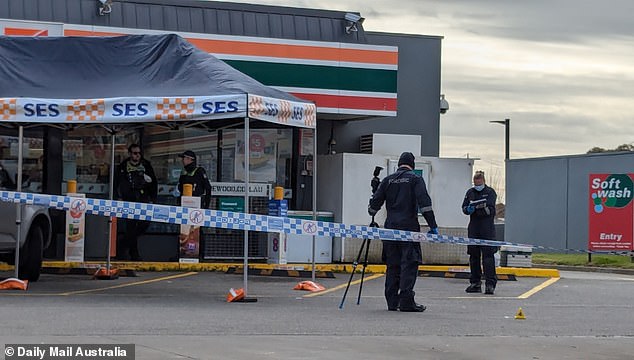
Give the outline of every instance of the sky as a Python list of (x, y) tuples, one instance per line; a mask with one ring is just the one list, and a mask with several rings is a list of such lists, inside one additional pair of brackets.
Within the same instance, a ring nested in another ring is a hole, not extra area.
[[(474, 167), (488, 173), (488, 182), (500, 188), (504, 185), (504, 126), (488, 121), (510, 119), (510, 159), (577, 154), (582, 154), (594, 147), (611, 148), (634, 142), (634, 15), (634, 0), (542, 0), (520, 1), (486, 0), (399, 0), (395, 1), (373, 0), (260, 0), (260, 4), (360, 12), (364, 19), (364, 30), (442, 36), (441, 93), (445, 94), (450, 106), (449, 111), (441, 116), (440, 157), (466, 157), (479, 158)], [(253, 2), (248, 0), (232, 2)]]

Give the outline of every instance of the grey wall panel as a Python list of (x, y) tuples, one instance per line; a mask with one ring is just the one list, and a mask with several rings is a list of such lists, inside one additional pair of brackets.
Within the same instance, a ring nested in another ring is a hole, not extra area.
[(257, 13), (255, 15), (255, 22), (258, 35), (260, 33), (265, 33), (269, 34), (271, 33), (269, 21), (269, 16), (265, 14)]
[(202, 9), (195, 9), (190, 12), (190, 13), (191, 30), (190, 31), (198, 33), (204, 33), (205, 31), (204, 20), (204, 10)]
[(269, 19), (269, 31), (271, 35), (271, 37), (277, 38), (281, 38), (282, 36), (283, 31), (282, 26), (282, 16), (278, 14), (272, 14), (268, 17)]
[(24, 7), (24, 19), (29, 20), (37, 20), (38, 18), (38, 0), (25, 0), (23, 1)]
[(218, 26), (218, 34), (231, 34), (231, 23), (229, 17), (229, 12), (225, 10), (218, 10), (217, 12)]
[[(320, 22), (319, 27), (321, 31), (321, 38), (326, 39), (330, 39), (325, 41), (332, 41), (336, 38), (335, 25), (335, 21), (334, 23), (331, 19), (321, 18), (320, 17), (319, 22)], [(340, 25), (337, 21), (336, 25)]]
[(304, 18), (306, 19), (306, 23), (308, 34), (308, 39), (323, 39), (319, 19), (315, 18)]
[[(66, 15), (66, 19), (65, 21), (69, 23), (82, 23), (82, 10), (83, 6), (70, 6), (67, 8)], [(93, 12), (97, 12), (97, 9), (96, 2), (93, 2)]]
[(24, 4), (22, 0), (8, 0), (8, 4), (9, 14), (11, 18), (25, 19), (24, 8)]
[[(52, 21), (53, 17), (52, 12), (52, 5), (51, 1), (47, 0), (39, 0), (37, 4), (38, 18), (37, 20), (46, 21)], [(0, 2), (0, 4), (2, 3), (4, 2)], [(1, 4), (0, 7), (2, 6)]]
[(294, 16), (293, 18), (295, 33), (295, 38), (299, 40), (309, 40), (308, 29), (304, 18), (300, 16)]
[(197, 10), (189, 8), (183, 7), (176, 8), (177, 22), (177, 30), (179, 31), (192, 32), (191, 22), (191, 18), (190, 13)]
[(290, 15), (282, 15), (282, 38), (291, 38), (295, 33), (295, 23), (294, 16)]
[(139, 26), (143, 28), (152, 29), (152, 24), (150, 8), (149, 6), (140, 5), (138, 6), (137, 6), (135, 14), (136, 18), (136, 22)]
[(219, 32), (218, 28), (218, 24), (217, 11), (213, 9), (206, 9), (203, 11), (204, 31), (204, 32), (209, 33), (217, 33)]
[(243, 34), (247, 36), (257, 36), (258, 32), (258, 29), (256, 21), (256, 17), (254, 13), (241, 13), (241, 18), (240, 23), (242, 23), (243, 30)]
[(177, 15), (175, 11), (169, 11), (169, 9), (163, 9), (163, 24), (162, 29), (170, 31), (178, 31), (178, 19)]
[(536, 159), (507, 162), (506, 171), (507, 186), (506, 193), (505, 233), (506, 241), (526, 244), (539, 245), (561, 249), (566, 248), (567, 198), (567, 160), (560, 158), (552, 159)]
[(164, 20), (163, 19), (164, 14), (163, 9), (164, 8), (153, 6), (151, 6), (149, 10), (150, 12), (150, 22), (151, 26), (150, 29), (159, 30), (163, 29)]

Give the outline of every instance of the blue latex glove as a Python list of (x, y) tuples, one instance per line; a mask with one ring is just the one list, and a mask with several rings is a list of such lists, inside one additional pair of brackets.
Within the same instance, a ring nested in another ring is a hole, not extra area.
[(467, 215), (468, 213), (469, 215), (475, 212), (475, 208), (471, 205), (468, 205), (466, 208)]
[(429, 234), (433, 234), (438, 235), (438, 228), (430, 228), (430, 230), (426, 233)]

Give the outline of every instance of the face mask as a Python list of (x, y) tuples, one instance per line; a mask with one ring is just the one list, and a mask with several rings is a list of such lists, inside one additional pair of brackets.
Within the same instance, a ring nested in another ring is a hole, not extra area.
[(477, 191), (482, 191), (484, 189), (485, 185), (476, 185), (478, 186), (474, 186), (474, 189)]

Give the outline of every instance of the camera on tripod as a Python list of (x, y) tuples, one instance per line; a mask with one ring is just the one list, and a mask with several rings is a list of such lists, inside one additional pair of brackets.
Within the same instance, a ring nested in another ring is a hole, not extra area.
[[(375, 166), (375, 168), (373, 172), (373, 177), (371, 180), (371, 184), (372, 194), (374, 194), (377, 190), (379, 186), (381, 181), (379, 177), (380, 173), (383, 169), (383, 167), (377, 166)], [(379, 227), (377, 223), (375, 222), (375, 218), (373, 214), (372, 216), (372, 220), (370, 224), (368, 225), (371, 227)]]

